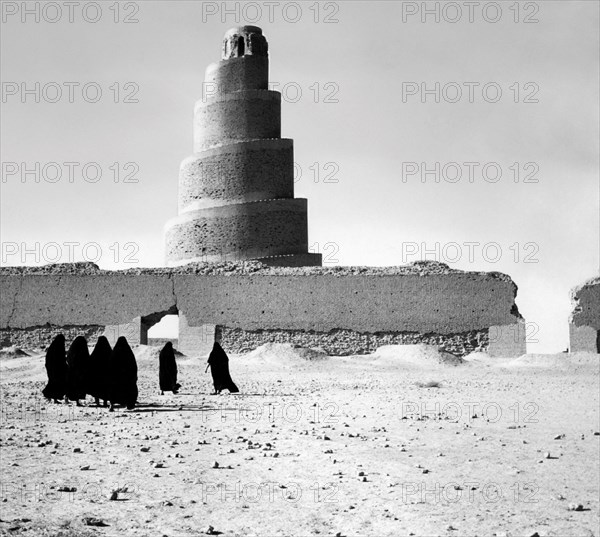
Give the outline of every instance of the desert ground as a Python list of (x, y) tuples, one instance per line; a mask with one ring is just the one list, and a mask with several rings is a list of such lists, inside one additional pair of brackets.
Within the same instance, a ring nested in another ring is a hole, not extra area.
[(600, 354), (527, 355), (516, 359), (500, 359), (477, 353), (462, 360), (425, 346), (385, 347), (368, 356), (328, 357), (319, 352), (271, 343), (245, 355), (230, 355), (230, 371), (241, 393), (213, 395), (210, 373), (205, 373), (206, 358), (178, 356), (180, 393), (160, 395), (158, 384), (158, 347), (136, 346), (140, 394), (135, 411), (98, 409), (89, 397), (82, 406), (48, 403), (40, 395), (46, 381), (43, 354), (23, 355), (14, 349), (1, 352), (1, 464), (0, 535), (66, 536), (330, 535), (465, 536), (599, 536), (600, 462), (599, 384)]

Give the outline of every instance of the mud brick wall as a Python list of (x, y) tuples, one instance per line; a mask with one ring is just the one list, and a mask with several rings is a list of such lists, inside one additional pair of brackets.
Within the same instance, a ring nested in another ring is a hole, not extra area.
[(22, 349), (26, 349), (44, 351), (50, 344), (56, 335), (61, 333), (65, 336), (67, 348), (76, 337), (80, 336), (84, 336), (90, 346), (95, 345), (99, 336), (103, 334), (105, 326), (57, 326), (48, 325), (46, 326), (22, 329), (10, 329), (6, 328), (0, 329), (0, 347), (5, 347), (14, 345)]
[(446, 335), (432, 334), (421, 334), (417, 332), (395, 333), (361, 333), (349, 330), (333, 330), (329, 332), (321, 332), (293, 330), (267, 330), (247, 331), (225, 327), (218, 327), (216, 337), (224, 348), (233, 353), (243, 353), (251, 351), (268, 342), (289, 343), (309, 348), (321, 348), (330, 356), (341, 356), (359, 354), (368, 354), (376, 351), (378, 347), (386, 345), (426, 344), (438, 346), (445, 351), (450, 352), (458, 356), (464, 356), (477, 351), (485, 351), (489, 343), (489, 337), (488, 330), (473, 331), (457, 334)]
[(569, 327), (570, 339), (570, 352), (589, 352), (600, 353), (600, 276), (589, 280), (571, 291), (571, 298), (573, 306), (573, 310), (570, 319)]
[(338, 354), (367, 352), (382, 344), (423, 342), (437, 344), (459, 354), (491, 347), (496, 343), (486, 340), (486, 333), (515, 334), (514, 340), (503, 336), (501, 353), (518, 356), (524, 352), (523, 330), (504, 330), (523, 323), (515, 303), (516, 285), (505, 274), (453, 271), (443, 264), (418, 262), (404, 267), (305, 267), (291, 268), (269, 267), (254, 261), (240, 263), (194, 264), (173, 268), (102, 271), (92, 264), (58, 265), (36, 268), (17, 267), (0, 269), (0, 284), (3, 290), (0, 302), (0, 326), (5, 337), (11, 330), (38, 329), (48, 326), (89, 327), (135, 324), (144, 328), (130, 333), (140, 335), (167, 314), (177, 313), (187, 321), (180, 328), (180, 341), (186, 337), (183, 331), (209, 325), (225, 327), (223, 334), (235, 349), (249, 348), (271, 336), (296, 343), (322, 347)]

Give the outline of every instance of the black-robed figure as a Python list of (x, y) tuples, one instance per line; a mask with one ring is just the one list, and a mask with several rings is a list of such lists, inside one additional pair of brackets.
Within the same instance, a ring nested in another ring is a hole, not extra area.
[(222, 390), (226, 389), (233, 393), (239, 392), (239, 390), (231, 378), (228, 364), (229, 360), (227, 355), (218, 342), (215, 341), (213, 348), (209, 356), (207, 368), (210, 367), (213, 380), (214, 389), (216, 394), (220, 393)]
[(165, 391), (171, 391), (176, 395), (181, 385), (177, 383), (177, 377), (178, 371), (173, 346), (171, 342), (167, 342), (160, 352), (159, 359), (159, 383), (162, 396)]
[(118, 339), (111, 353), (109, 374), (110, 382), (109, 396), (110, 406), (110, 411), (113, 411), (115, 404), (125, 405), (130, 410), (134, 408), (137, 401), (138, 394), (137, 381), (137, 365), (135, 356), (125, 337), (121, 336)]
[(90, 356), (89, 365), (87, 371), (86, 392), (95, 399), (96, 406), (98, 406), (101, 398), (105, 407), (109, 401), (110, 384), (110, 361), (112, 349), (108, 340), (105, 336), (100, 336)]
[(45, 366), (48, 378), (48, 382), (46, 386), (42, 391), (44, 397), (57, 403), (64, 398), (66, 392), (67, 380), (67, 366), (65, 348), (65, 338), (63, 334), (58, 334), (47, 349), (45, 360)]
[(80, 404), (79, 399), (85, 399), (86, 395), (86, 389), (85, 385), (87, 373), (87, 368), (89, 364), (89, 352), (86, 339), (82, 336), (78, 336), (72, 343), (68, 350), (66, 359), (67, 363), (67, 379), (66, 396), (70, 401), (75, 401), (78, 407)]

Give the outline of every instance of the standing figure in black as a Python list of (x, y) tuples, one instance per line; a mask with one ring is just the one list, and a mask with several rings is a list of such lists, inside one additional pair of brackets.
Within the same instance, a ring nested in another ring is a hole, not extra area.
[(110, 387), (109, 391), (110, 411), (113, 411), (116, 404), (124, 405), (130, 410), (134, 408), (137, 401), (138, 394), (137, 381), (137, 365), (135, 356), (128, 343), (125, 337), (121, 336), (118, 339), (112, 351), (110, 361)]
[(178, 371), (173, 346), (171, 342), (167, 342), (160, 352), (159, 359), (159, 382), (161, 393), (163, 396), (165, 391), (171, 391), (176, 395), (181, 385), (177, 383), (177, 377)]
[(89, 352), (86, 339), (82, 336), (78, 336), (71, 345), (67, 353), (67, 378), (66, 397), (72, 401), (76, 401), (76, 405), (80, 406), (79, 399), (85, 399), (86, 395), (86, 388), (85, 384), (87, 375), (87, 370), (89, 363)]
[(65, 350), (65, 338), (63, 334), (58, 334), (47, 349), (45, 360), (45, 366), (48, 378), (48, 383), (42, 392), (45, 398), (54, 400), (57, 403), (64, 398), (66, 391), (67, 369)]
[(97, 407), (101, 398), (106, 408), (109, 398), (110, 382), (110, 359), (112, 351), (110, 344), (105, 336), (100, 336), (90, 356), (89, 365), (87, 372), (86, 393), (95, 398), (95, 403)]
[(229, 360), (227, 355), (218, 342), (215, 342), (212, 350), (209, 356), (207, 370), (210, 366), (215, 392), (215, 394), (219, 394), (222, 390), (227, 389), (232, 393), (240, 392), (230, 376), (228, 364)]

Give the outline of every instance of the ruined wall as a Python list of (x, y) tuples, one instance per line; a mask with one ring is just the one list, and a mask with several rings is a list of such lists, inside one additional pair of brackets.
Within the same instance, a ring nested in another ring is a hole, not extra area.
[(65, 336), (67, 348), (77, 336), (84, 336), (90, 345), (95, 345), (98, 337), (104, 333), (106, 327), (97, 325), (89, 326), (81, 326), (79, 325), (69, 326), (47, 325), (45, 326), (20, 329), (13, 329), (4, 328), (0, 329), (0, 348), (14, 345), (22, 349), (44, 351), (56, 336), (61, 333)]
[[(518, 324), (522, 321), (515, 304), (516, 286), (508, 276), (498, 273), (482, 273), (455, 271), (440, 263), (417, 263), (404, 267), (332, 267), (272, 268), (253, 261), (243, 263), (193, 264), (173, 269), (140, 269), (124, 271), (101, 271), (91, 264), (31, 268), (0, 269), (0, 280), (3, 290), (0, 303), (0, 328), (32, 328), (53, 325), (121, 325), (150, 326), (164, 314), (177, 312), (186, 319), (180, 326), (180, 342), (199, 340), (198, 334), (188, 337), (186, 332), (207, 325), (226, 327), (224, 333), (236, 347), (265, 338), (266, 330), (288, 335), (295, 342), (308, 339), (341, 353), (363, 352), (377, 345), (392, 342), (434, 342), (465, 350), (491, 348), (490, 329)], [(502, 354), (520, 355), (524, 345), (517, 329), (515, 345), (503, 341)]]
[(173, 283), (170, 278), (163, 275), (123, 275), (118, 272), (109, 272), (99, 271), (86, 274), (25, 274), (21, 276), (3, 276), (3, 268), (0, 272), (0, 284), (2, 288), (0, 314), (0, 328), (20, 328), (41, 327), (49, 324), (57, 326), (78, 325), (117, 325), (129, 322), (142, 314), (166, 311), (174, 304)]
[(485, 351), (489, 344), (489, 334), (487, 329), (456, 334), (423, 334), (416, 332), (390, 332), (362, 333), (350, 330), (343, 330), (339, 329), (328, 332), (321, 332), (297, 330), (264, 330), (248, 331), (223, 327), (217, 327), (216, 338), (228, 352), (237, 353), (243, 353), (251, 351), (268, 342), (283, 343), (289, 343), (309, 348), (322, 348), (328, 355), (338, 356), (373, 353), (379, 346), (390, 345), (427, 344), (437, 346), (446, 351), (460, 356), (464, 356), (472, 352)]
[(600, 353), (600, 277), (596, 277), (575, 288), (571, 292), (571, 298), (574, 308), (570, 318), (569, 330), (570, 336), (570, 352), (591, 352)]

